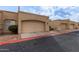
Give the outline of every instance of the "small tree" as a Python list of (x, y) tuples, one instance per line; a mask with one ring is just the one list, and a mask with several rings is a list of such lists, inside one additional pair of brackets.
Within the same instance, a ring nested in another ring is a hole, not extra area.
[(10, 27), (9, 25), (9, 29), (8, 27), (9, 31), (10, 31), (15, 34), (19, 33), (18, 32), (18, 26), (16, 25), (11, 25)]

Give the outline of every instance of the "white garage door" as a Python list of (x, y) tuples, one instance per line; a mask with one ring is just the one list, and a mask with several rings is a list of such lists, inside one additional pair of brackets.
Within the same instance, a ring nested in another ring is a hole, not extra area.
[(45, 23), (38, 21), (23, 21), (22, 24), (22, 33), (33, 32), (44, 32), (45, 27)]

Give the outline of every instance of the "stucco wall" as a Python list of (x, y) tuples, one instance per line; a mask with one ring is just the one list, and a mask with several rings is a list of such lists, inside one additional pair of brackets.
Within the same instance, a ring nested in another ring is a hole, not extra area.
[(43, 16), (35, 14), (23, 12), (19, 12), (19, 19), (24, 20), (37, 20), (44, 21), (44, 22), (48, 21), (48, 17), (47, 16)]
[(3, 13), (4, 20), (9, 19), (17, 20), (17, 13), (13, 12), (9, 12), (5, 11)]

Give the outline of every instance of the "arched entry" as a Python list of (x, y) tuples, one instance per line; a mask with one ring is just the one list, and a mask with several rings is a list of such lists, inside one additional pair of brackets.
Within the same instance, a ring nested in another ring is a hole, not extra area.
[(4, 32), (6, 32), (6, 33), (11, 31), (8, 30), (9, 26), (14, 25), (16, 25), (16, 21), (15, 20), (7, 19), (9, 20), (5, 20), (4, 23)]

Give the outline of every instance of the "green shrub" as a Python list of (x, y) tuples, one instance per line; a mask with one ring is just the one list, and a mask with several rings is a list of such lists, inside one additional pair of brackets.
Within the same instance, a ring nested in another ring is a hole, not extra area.
[(15, 34), (19, 33), (18, 32), (18, 26), (16, 25), (11, 25), (10, 27), (9, 25), (9, 29), (8, 27), (9, 31), (10, 31)]
[(49, 30), (51, 31), (55, 29), (50, 27), (52, 26), (49, 26)]

